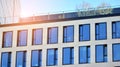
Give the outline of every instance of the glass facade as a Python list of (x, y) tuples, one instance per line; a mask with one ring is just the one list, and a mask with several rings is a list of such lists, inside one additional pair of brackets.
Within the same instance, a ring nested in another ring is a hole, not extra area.
[(32, 44), (35, 45), (41, 45), (43, 40), (42, 41), (43, 37), (43, 29), (42, 28), (40, 29), (34, 29), (33, 32), (33, 37)]
[(113, 22), (112, 25), (112, 37), (113, 39), (118, 38), (120, 38), (120, 21), (116, 22)]
[(40, 67), (42, 64), (42, 51), (40, 50), (32, 50), (32, 60), (31, 64), (32, 66), (30, 67)]
[(113, 61), (120, 61), (120, 51), (119, 53), (120, 49), (120, 43), (115, 43), (117, 44), (113, 44), (113, 49), (112, 54), (113, 52), (112, 56), (113, 54)]
[(90, 63), (90, 46), (80, 46), (79, 49), (79, 63), (82, 64), (86, 63)]
[(53, 66), (58, 64), (58, 49), (48, 49), (47, 52), (47, 66)]
[(48, 44), (54, 44), (58, 43), (58, 27), (52, 27), (48, 28)]
[(62, 60), (63, 65), (75, 64), (74, 63), (74, 48), (72, 47), (65, 47), (67, 48), (63, 48), (63, 62)]
[(95, 28), (95, 36), (96, 40), (102, 40), (107, 39), (107, 27), (106, 22), (102, 22), (104, 23), (96, 23)]
[(16, 58), (16, 67), (26, 67), (26, 51), (17, 51)]
[(2, 56), (1, 59), (2, 57), (1, 63), (1, 67), (11, 67), (11, 52), (4, 52), (0, 55)]
[(96, 45), (96, 61), (97, 63), (102, 62), (107, 62), (107, 45)]
[(73, 42), (74, 40), (74, 26), (72, 25), (68, 26), (64, 26), (63, 29), (63, 42), (65, 43), (69, 42)]
[(3, 43), (2, 47), (4, 48), (8, 47), (12, 47), (12, 39), (13, 35), (12, 31), (8, 31), (10, 32), (3, 32)]
[(90, 24), (86, 24), (82, 25), (79, 25), (79, 41), (89, 41), (90, 39)]
[(18, 31), (18, 46), (26, 46), (27, 44), (27, 30), (20, 30), (22, 31)]

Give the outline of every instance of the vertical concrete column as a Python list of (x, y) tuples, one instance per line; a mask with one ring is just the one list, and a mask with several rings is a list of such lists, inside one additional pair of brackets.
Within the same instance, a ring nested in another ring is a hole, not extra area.
[(31, 50), (27, 50), (26, 57), (26, 67), (31, 67)]
[(90, 37), (91, 43), (90, 44), (90, 48), (91, 52), (90, 50), (91, 53), (90, 58), (91, 56), (90, 61), (90, 63), (95, 63), (95, 23), (90, 22)]
[(44, 27), (43, 30), (43, 44), (44, 46), (47, 45), (47, 27)]
[(79, 24), (74, 24), (74, 63), (76, 66), (79, 62), (79, 56), (78, 58), (79, 54), (78, 49), (79, 48), (78, 44), (79, 46)]
[(45, 48), (46, 49), (42, 49), (42, 67), (46, 67), (46, 62), (47, 58), (46, 60), (47, 53), (47, 49)]
[(18, 35), (17, 36), (18, 32), (19, 31), (15, 30), (13, 31), (13, 35), (12, 46), (13, 48), (17, 47), (17, 41), (18, 43), (17, 39)]
[(60, 46), (63, 42), (63, 26), (59, 25), (58, 28), (58, 44), (60, 44)]
[(62, 67), (62, 56), (63, 58), (62, 53), (62, 47), (59, 47), (58, 50), (58, 66)]
[(27, 41), (27, 46), (32, 46), (32, 29), (28, 29)]
[(0, 29), (0, 50), (2, 48), (2, 44), (3, 38), (3, 33)]
[(12, 50), (11, 57), (11, 67), (16, 67), (16, 51)]

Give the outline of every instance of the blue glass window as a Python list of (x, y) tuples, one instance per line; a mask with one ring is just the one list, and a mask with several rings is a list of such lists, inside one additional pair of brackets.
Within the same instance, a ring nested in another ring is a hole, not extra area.
[(74, 48), (72, 47), (65, 47), (67, 48), (63, 48), (63, 64), (66, 65), (70, 64), (74, 64)]
[(32, 53), (32, 64), (31, 62), (32, 66), (33, 67), (40, 67), (42, 64), (42, 51), (40, 50), (33, 50)]
[(63, 36), (63, 42), (65, 43), (69, 42), (73, 42), (74, 40), (74, 26), (72, 25), (70, 26), (64, 26), (63, 29), (63, 33), (64, 31)]
[(47, 66), (53, 66), (58, 64), (58, 49), (48, 49), (47, 52)]
[(4, 48), (5, 47), (12, 47), (12, 37), (13, 33), (10, 31), (8, 32), (4, 32), (3, 35), (3, 43), (2, 47)]
[(53, 44), (58, 43), (58, 27), (50, 27), (52, 28), (48, 28), (48, 44)]
[(96, 23), (96, 31), (95, 29), (96, 40), (102, 40), (107, 39), (107, 27), (105, 22), (103, 23)]
[(80, 64), (85, 63), (90, 63), (90, 46), (80, 46), (79, 49), (79, 62)]
[(79, 41), (89, 41), (90, 39), (90, 24), (83, 24), (85, 25), (80, 25), (79, 28)]
[(26, 46), (27, 44), (27, 31), (25, 30), (20, 30), (22, 31), (18, 31), (18, 46)]
[(102, 62), (107, 62), (107, 45), (97, 45), (96, 48), (96, 62), (99, 62), (97, 63)]
[(1, 63), (1, 67), (11, 67), (11, 52), (3, 52), (2, 54), (2, 58), (0, 59), (2, 59)]
[(32, 40), (33, 45), (38, 45), (42, 44), (43, 33), (43, 29), (34, 29), (33, 32), (33, 42)]
[(118, 22), (113, 22), (112, 25), (112, 37), (113, 39), (118, 38), (120, 38), (120, 21)]
[(119, 53), (120, 49), (120, 44), (113, 44), (113, 61), (120, 61), (120, 51)]
[(16, 61), (16, 67), (26, 67), (26, 51), (19, 51), (17, 52)]

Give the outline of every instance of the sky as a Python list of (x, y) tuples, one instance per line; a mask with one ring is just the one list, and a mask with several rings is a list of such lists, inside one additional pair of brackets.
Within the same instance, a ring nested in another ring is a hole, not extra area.
[(76, 7), (80, 7), (80, 5), (84, 3), (85, 1), (85, 3), (89, 3), (91, 7), (95, 7), (99, 5), (104, 2), (105, 3), (110, 4), (112, 6), (116, 6), (120, 5), (120, 0), (21, 0), (21, 16), (23, 17), (35, 15), (50, 14), (55, 13), (59, 13), (65, 11), (66, 12), (75, 11), (76, 9)]

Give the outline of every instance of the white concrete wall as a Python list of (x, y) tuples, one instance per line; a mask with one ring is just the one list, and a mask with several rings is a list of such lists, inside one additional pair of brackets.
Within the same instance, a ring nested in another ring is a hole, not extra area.
[[(8, 52), (8, 51), (12, 52), (12, 62), (11, 67), (15, 67), (16, 51), (22, 51), (26, 50), (27, 52), (27, 66), (25, 67), (30, 67), (31, 63), (31, 51), (34, 50), (38, 49), (42, 49), (42, 67), (111, 67), (120, 66), (120, 62), (113, 62), (112, 59), (112, 44), (115, 43), (120, 43), (120, 39), (112, 39), (112, 32), (111, 27), (112, 21), (120, 21), (120, 16), (115, 16), (117, 17), (110, 17), (89, 19), (78, 20), (68, 21), (57, 22), (49, 23), (44, 23), (28, 25), (17, 26), (1, 27), (0, 28), (0, 53), (3, 52)], [(96, 63), (95, 60), (95, 45), (97, 45), (98, 44), (107, 44), (108, 50), (108, 62), (102, 63)], [(91, 60), (89, 64), (79, 64), (78, 57), (79, 56), (78, 53), (79, 46), (83, 46), (84, 45), (90, 45), (91, 51)], [(72, 65), (62, 65), (62, 48), (64, 47), (74, 47), (74, 64)], [(99, 23), (101, 22), (107, 22), (107, 40), (97, 40), (96, 42), (95, 37), (95, 23)], [(58, 65), (56, 66), (46, 66), (46, 61), (47, 49), (50, 48), (58, 48)], [(81, 24), (88, 24), (92, 25), (90, 27), (91, 30), (90, 31), (91, 36), (90, 41), (79, 42), (79, 25)], [(63, 43), (63, 26), (67, 26), (68, 25), (74, 25), (74, 42), (68, 43)], [(55, 27), (57, 26), (58, 28), (58, 44), (48, 45), (47, 42), (47, 31), (48, 27)], [(41, 45), (36, 45), (32, 46), (32, 29), (36, 29), (37, 28), (43, 28), (43, 44)], [(2, 35), (4, 31), (13, 31), (13, 41), (12, 48), (2, 48)], [(18, 47), (16, 46), (17, 44), (17, 31), (20, 30), (28, 30), (28, 35), (27, 46), (22, 47)], [(1, 54), (0, 56), (0, 61), (1, 59)]]

